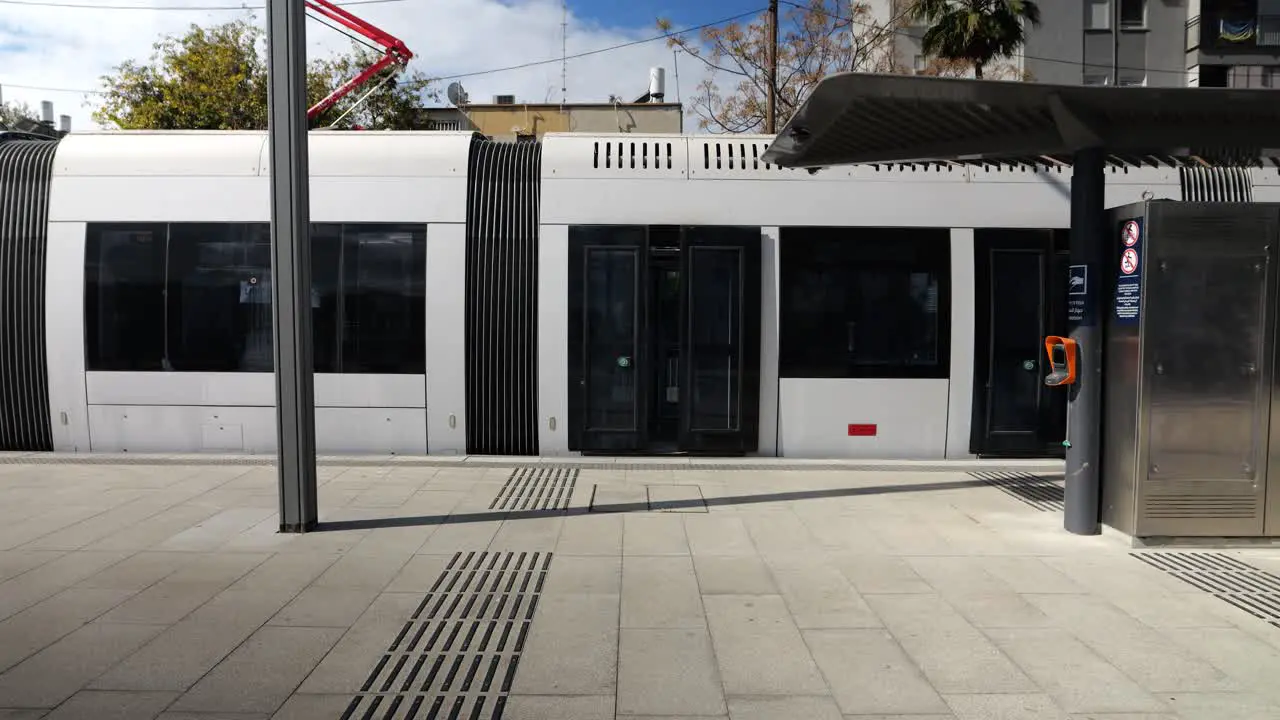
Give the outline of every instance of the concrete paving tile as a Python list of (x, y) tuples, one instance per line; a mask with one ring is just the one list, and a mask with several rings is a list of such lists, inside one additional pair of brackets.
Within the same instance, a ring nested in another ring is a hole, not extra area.
[(86, 690), (75, 694), (46, 716), (46, 720), (147, 720), (157, 717), (178, 695), (171, 693), (142, 693)]
[(552, 564), (547, 579), (542, 590), (543, 595), (558, 594), (617, 594), (622, 592), (622, 569), (623, 561), (620, 556), (607, 557), (603, 556), (556, 556)]
[(822, 546), (809, 534), (806, 526), (793, 512), (749, 513), (739, 513), (759, 554), (767, 559), (774, 555), (789, 555), (820, 554), (823, 550)]
[(798, 629), (791, 618), (781, 596), (738, 596), (718, 595), (706, 597), (707, 618), (717, 662), (725, 691), (729, 695), (825, 695), (828, 691), (827, 686)]
[(1156, 692), (1215, 692), (1237, 689), (1229, 677), (1207, 661), (1195, 656), (1161, 633), (1139, 622), (1103, 600), (1091, 595), (1032, 595), (1027, 598), (1044, 611), (1059, 627), (1069, 630), (1093, 650), (1148, 690)]
[(158, 544), (214, 516), (219, 512), (219, 508), (207, 505), (183, 504), (168, 509), (149, 518), (146, 522), (122, 529), (95, 542), (92, 548), (103, 551), (151, 549)]
[(693, 555), (722, 556), (737, 556), (756, 557), (757, 551), (741, 517), (726, 515), (709, 514), (707, 515), (692, 515), (685, 518), (685, 527), (690, 549)]
[(333, 564), (313, 582), (313, 587), (360, 588), (382, 591), (399, 573), (411, 557), (410, 553), (401, 552), (396, 554), (367, 555), (345, 554)]
[(1078, 594), (1085, 591), (1082, 586), (1046, 563), (1039, 557), (1005, 556), (985, 556), (977, 559), (983, 570), (1007, 584), (1014, 592), (1025, 594)]
[(78, 629), (122, 602), (131, 595), (130, 591), (99, 589), (70, 589), (44, 600), (26, 610), (0, 622), (0, 672), (7, 670), (23, 660)]
[(79, 551), (69, 553), (0, 584), (0, 621), (11, 617), (97, 573), (129, 557), (133, 553), (116, 551), (111, 552)]
[(804, 563), (772, 564), (772, 575), (797, 625), (801, 628), (866, 628), (881, 627), (881, 622), (866, 601), (853, 588), (849, 581), (836, 568), (810, 560)]
[(170, 625), (176, 623), (224, 590), (226, 586), (224, 582), (175, 582), (163, 581), (141, 591), (107, 613), (101, 619), (106, 622), (117, 623), (134, 623)]
[(128, 625), (97, 622), (86, 625), (0, 675), (0, 702), (23, 707), (54, 707), (66, 700), (91, 681), (166, 629), (164, 625)]
[(975, 557), (920, 557), (906, 559), (912, 568), (958, 611), (977, 627), (988, 628), (1011, 627), (1047, 627), (1052, 624), (1046, 615), (1013, 590), (1006, 582), (985, 571), (984, 562), (989, 558)]
[(801, 718), (808, 720), (843, 720), (839, 710), (833, 699), (827, 696), (759, 697), (735, 697), (731, 695), (728, 699), (729, 717), (733, 720), (791, 720)]
[(9, 550), (11, 551), (0, 551), (0, 583), (4, 581), (57, 559), (66, 553), (59, 551)]
[(78, 583), (77, 587), (118, 589), (137, 591), (143, 590), (167, 577), (192, 561), (192, 554), (172, 552), (141, 552)]
[(277, 712), (271, 716), (271, 720), (324, 720), (340, 718), (352, 700), (351, 695), (341, 694), (308, 694), (298, 693), (291, 696)]
[(702, 492), (696, 484), (673, 484), (651, 483), (646, 485), (649, 510), (655, 512), (694, 513), (708, 513), (708, 508), (704, 501)]
[(422, 600), (423, 594), (397, 593), (382, 593), (360, 617), (300, 685), (296, 692), (310, 694), (348, 694), (357, 692), (396, 636)]
[(697, 580), (691, 559), (688, 555), (659, 557), (624, 556), (622, 563), (621, 628), (673, 628), (677, 627), (706, 628), (705, 618)]
[(404, 592), (426, 594), (432, 587), (453, 557), (451, 553), (438, 555), (415, 555), (411, 557), (387, 586), (384, 592)]
[(210, 551), (219, 547), (272, 514), (273, 510), (265, 508), (251, 507), (226, 508), (225, 509), (170, 537), (154, 548), (159, 550), (200, 551)]
[(598, 483), (593, 486), (592, 492), (589, 496), (591, 513), (614, 513), (647, 512), (648, 506), (648, 496), (644, 486), (632, 484), (625, 485)]
[(185, 691), (203, 677), (255, 631), (292, 599), (293, 594), (287, 592), (226, 590), (164, 632), (138, 651), (90, 683), (91, 689), (155, 691)]
[(48, 712), (48, 709), (10, 709), (0, 708), (0, 720), (40, 720), (45, 717)]
[(169, 582), (180, 583), (221, 583), (223, 587), (229, 586), (272, 557), (270, 553), (254, 552), (216, 552), (202, 554), (164, 579)]
[(1185, 720), (1185, 718), (1169, 713), (1088, 713), (1086, 714), (1073, 714), (1068, 716), (1069, 720)]
[(947, 706), (889, 633), (878, 629), (805, 630), (803, 635), (842, 712), (846, 714), (924, 714), (949, 712)]
[(419, 554), (451, 554), (459, 550), (480, 550), (487, 549), (501, 526), (501, 521), (462, 521), (451, 518), (450, 522), (440, 526), (436, 530), (418, 550)]
[(603, 514), (601, 515), (579, 515), (566, 517), (555, 551), (557, 557), (572, 555), (618, 555), (622, 554), (623, 536), (623, 514)]
[(1051, 696), (1059, 706), (1069, 713), (1106, 712), (1166, 712), (1168, 708), (1115, 667), (1096, 654), (1067, 631), (1055, 629), (991, 629), (986, 631), (988, 636), (1027, 673), (1043, 691)]
[(615, 693), (618, 672), (619, 596), (615, 594), (587, 595), (562, 594), (541, 596), (511, 692), (515, 695), (611, 695)]
[(286, 626), (347, 628), (354, 624), (379, 594), (377, 590), (369, 588), (310, 587), (304, 590), (269, 621), (267, 625)]
[[(338, 560), (340, 555), (333, 553), (313, 553), (292, 552), (276, 554), (252, 570), (228, 587), (231, 591), (290, 592), (295, 594), (310, 585)], [(314, 533), (298, 536), (301, 541), (314, 537)]]
[(507, 703), (502, 716), (504, 720), (614, 720), (615, 699), (613, 695), (601, 696), (531, 696), (513, 695), (508, 697)]
[(503, 521), (489, 546), (489, 549), (502, 551), (553, 551), (557, 544), (564, 522), (564, 517), (557, 516), (508, 519)]
[(268, 627), (259, 630), (196, 684), (173, 705), (173, 710), (271, 713), (277, 711), (343, 634), (341, 629), (333, 628)]
[(986, 694), (944, 695), (944, 699), (951, 707), (958, 720), (1067, 720), (1067, 714), (1056, 706), (1048, 695), (1038, 694)]
[(918, 575), (903, 558), (876, 555), (842, 554), (831, 556), (832, 565), (841, 571), (859, 593), (865, 596), (871, 594), (901, 594), (920, 593), (931, 594), (936, 591)]
[(1263, 698), (1239, 693), (1202, 693), (1178, 692), (1161, 696), (1180, 717), (1186, 720), (1218, 720), (1229, 717), (1233, 720), (1273, 720), (1280, 717), (1280, 705)]
[(677, 514), (655, 514), (628, 514), (624, 516), (624, 535), (623, 554), (642, 556), (673, 555), (689, 555), (689, 548), (684, 529), (684, 516)]
[(943, 694), (966, 693), (1034, 693), (1039, 689), (1025, 674), (982, 634), (939, 597), (927, 595), (869, 596), (869, 603), (904, 650), (921, 669), (935, 690)]
[(1274, 680), (1280, 676), (1280, 650), (1239, 628), (1223, 628), (1171, 629), (1161, 631), (1183, 648), (1207, 660), (1234, 679), (1240, 682), (1245, 689), (1267, 698), (1272, 702), (1280, 703), (1280, 688)]
[(845, 715), (843, 720), (956, 720), (955, 716), (951, 714), (859, 714), (855, 715)]
[(619, 650), (617, 709), (619, 715), (723, 715), (727, 710), (710, 638), (706, 630), (682, 629), (624, 629), (620, 631)]
[(198, 712), (179, 712), (165, 711), (155, 720), (271, 720), (271, 716), (267, 714), (255, 713), (230, 713), (216, 712), (212, 713)]
[(705, 595), (723, 594), (740, 595), (773, 595), (779, 592), (770, 571), (760, 558), (753, 556), (732, 556), (700, 555), (694, 554), (693, 559), (701, 593)]

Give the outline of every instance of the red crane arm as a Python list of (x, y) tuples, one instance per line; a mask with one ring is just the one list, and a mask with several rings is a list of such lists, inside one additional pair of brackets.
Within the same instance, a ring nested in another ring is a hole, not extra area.
[(382, 48), (383, 56), (380, 60), (345, 83), (307, 110), (308, 119), (312, 119), (331, 108), (347, 95), (383, 70), (392, 65), (404, 66), (414, 55), (401, 40), (359, 18), (327, 0), (304, 0), (306, 7), (325, 17), (330, 19), (374, 42)]

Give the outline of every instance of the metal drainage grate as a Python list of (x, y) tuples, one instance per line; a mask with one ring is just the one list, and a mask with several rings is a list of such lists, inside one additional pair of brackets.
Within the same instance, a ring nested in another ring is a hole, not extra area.
[(478, 552), (456, 553), (368, 677), (344, 713), (341, 720), (500, 720), (552, 558), (552, 553)]
[(1131, 552), (1133, 556), (1201, 590), (1211, 594), (1275, 626), (1280, 628), (1280, 578), (1230, 556), (1204, 552)]
[(544, 466), (532, 465), (515, 469), (489, 507), (492, 510), (540, 510), (563, 509), (568, 507), (574, 491), (579, 473), (579, 468), (563, 466)]
[(969, 474), (1041, 511), (1054, 511), (1063, 512), (1065, 505), (1065, 492), (1063, 486), (1049, 479), (1033, 474), (1015, 472), (983, 471)]

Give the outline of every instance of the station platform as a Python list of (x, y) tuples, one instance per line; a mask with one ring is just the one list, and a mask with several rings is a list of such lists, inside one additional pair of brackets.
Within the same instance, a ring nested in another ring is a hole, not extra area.
[(1077, 536), (1062, 530), (1061, 461), (830, 462), (781, 459), (325, 457), (319, 463), (320, 528), (303, 536), (278, 534), (276, 477), (271, 456), (0, 455), (0, 719), (26, 719), (510, 718), (930, 719), (1218, 720), (1280, 717), (1280, 548), (1136, 549), (1116, 535)]

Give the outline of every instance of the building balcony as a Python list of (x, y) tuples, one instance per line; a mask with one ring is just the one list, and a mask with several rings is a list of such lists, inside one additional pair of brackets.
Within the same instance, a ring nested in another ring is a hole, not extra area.
[(1280, 14), (1270, 15), (1220, 11), (1216, 12), (1207, 12), (1190, 20), (1186, 27), (1186, 48), (1188, 52), (1198, 50), (1204, 54), (1221, 56), (1236, 55), (1274, 55), (1280, 58)]

